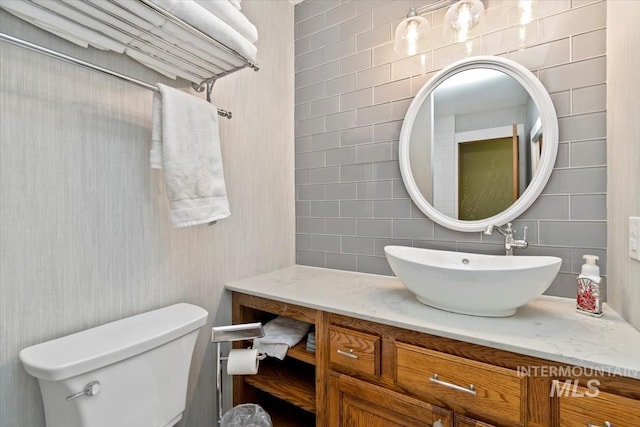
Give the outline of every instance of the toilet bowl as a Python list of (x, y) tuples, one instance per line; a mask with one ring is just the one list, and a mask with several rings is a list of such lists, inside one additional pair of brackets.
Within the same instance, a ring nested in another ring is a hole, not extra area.
[(38, 379), (42, 395), (47, 427), (166, 427), (175, 425), (182, 417), (185, 407), (189, 368), (199, 328), (205, 324), (208, 313), (199, 306), (181, 303), (106, 324), (24, 349), (18, 355), (27, 372)]

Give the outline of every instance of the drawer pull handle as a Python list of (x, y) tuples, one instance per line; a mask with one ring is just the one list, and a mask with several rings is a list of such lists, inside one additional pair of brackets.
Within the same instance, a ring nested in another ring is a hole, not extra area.
[(342, 355), (355, 359), (359, 359), (359, 356), (355, 354), (353, 354), (353, 349), (349, 349), (349, 351), (348, 352), (338, 349), (337, 352), (338, 354)]
[[(429, 381), (433, 383), (437, 384), (459, 391), (474, 395), (474, 397), (477, 393), (474, 385), (470, 384), (467, 388), (454, 384), (440, 380), (438, 378), (438, 374), (434, 373), (432, 377), (429, 377)], [(614, 427), (612, 426), (606, 426), (609, 427)]]
[[(614, 426), (611, 422), (607, 421), (604, 421), (604, 427), (614, 427)], [(590, 423), (589, 424), (588, 422), (587, 427), (599, 427), (598, 425)]]

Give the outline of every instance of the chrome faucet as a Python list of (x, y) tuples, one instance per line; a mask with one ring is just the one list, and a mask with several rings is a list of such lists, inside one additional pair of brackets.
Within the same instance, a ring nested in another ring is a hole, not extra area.
[(497, 226), (491, 225), (487, 226), (483, 233), (486, 235), (491, 235), (494, 230), (505, 237), (505, 248), (507, 256), (513, 256), (513, 248), (523, 249), (528, 247), (527, 236), (528, 227), (524, 226), (524, 235), (522, 240), (516, 240), (515, 237), (516, 231), (512, 227), (512, 223), (507, 223), (506, 226)]

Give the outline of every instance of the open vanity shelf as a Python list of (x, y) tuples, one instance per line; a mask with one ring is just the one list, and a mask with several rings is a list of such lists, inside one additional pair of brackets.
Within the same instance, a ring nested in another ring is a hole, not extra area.
[[(284, 361), (271, 358), (261, 361), (258, 375), (234, 376), (234, 405), (247, 402), (255, 402), (261, 404), (272, 417), (275, 426), (298, 426), (315, 425), (315, 416), (317, 407), (316, 398), (316, 354), (306, 350), (306, 338), (288, 351)], [(316, 325), (316, 310), (266, 300), (243, 294), (233, 293), (233, 323), (267, 322), (279, 315), (288, 317)], [(247, 343), (235, 343), (234, 347), (241, 348)]]
[(291, 364), (287, 362), (268, 362), (261, 365), (259, 374), (254, 376), (246, 376), (243, 381), (249, 385), (290, 403), (300, 408), (313, 414), (316, 412), (314, 373), (302, 367)]

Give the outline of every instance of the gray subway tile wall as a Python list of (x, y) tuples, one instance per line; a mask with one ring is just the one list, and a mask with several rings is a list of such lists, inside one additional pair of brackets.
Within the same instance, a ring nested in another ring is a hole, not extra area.
[(306, 0), (295, 6), (296, 102), (296, 166), (297, 264), (381, 274), (393, 274), (384, 257), (384, 246), (393, 244), (434, 249), (502, 254), (501, 237), (451, 231), (433, 223), (412, 203), (401, 179), (397, 151), (402, 119), (415, 94), (439, 69), (465, 57), (482, 54), (508, 57), (533, 71), (549, 92), (559, 118), (560, 143), (554, 172), (540, 199), (514, 223), (519, 233), (527, 225), (531, 247), (516, 254), (559, 256), (563, 261), (560, 273), (547, 293), (562, 296), (575, 295), (575, 276), (579, 273), (584, 253), (599, 255), (601, 267), (606, 274), (606, 41), (605, 36), (606, 10), (604, 1), (563, 0), (538, 2), (538, 18), (521, 28), (508, 1), (485, 2), (487, 9), (484, 33), (463, 44), (444, 43), (440, 37), (445, 9), (425, 15), (433, 27), (430, 50), (408, 58), (392, 51), (395, 28), (410, 8), (424, 6), (429, 0)]

